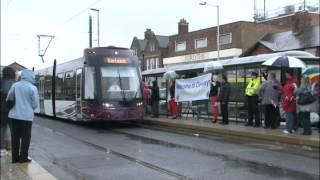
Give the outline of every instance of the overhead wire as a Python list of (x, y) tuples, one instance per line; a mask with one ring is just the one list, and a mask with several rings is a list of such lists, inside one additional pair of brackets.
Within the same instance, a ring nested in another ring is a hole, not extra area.
[(71, 17), (69, 18), (63, 23), (61, 24), (63, 25), (69, 22), (75, 18), (76, 17), (87, 11), (88, 9), (92, 8), (92, 6), (100, 2), (101, 1), (103, 0), (96, 0), (95, 2), (91, 4), (87, 7), (83, 9)]

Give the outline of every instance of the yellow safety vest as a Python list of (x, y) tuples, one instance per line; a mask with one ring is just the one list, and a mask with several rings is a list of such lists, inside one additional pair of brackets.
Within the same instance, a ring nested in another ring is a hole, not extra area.
[(245, 95), (250, 96), (256, 95), (260, 87), (260, 82), (259, 78), (254, 79), (250, 80), (247, 86), (245, 91)]

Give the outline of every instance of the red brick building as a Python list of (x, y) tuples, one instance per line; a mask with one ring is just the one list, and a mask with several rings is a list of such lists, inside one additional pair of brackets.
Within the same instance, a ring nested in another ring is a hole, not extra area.
[(274, 25), (280, 26), (286, 28), (289, 30), (298, 31), (303, 29), (306, 27), (319, 25), (320, 19), (319, 13), (314, 13), (306, 11), (300, 11), (293, 14), (287, 15), (265, 20), (263, 21), (259, 21), (259, 23), (269, 24)]
[(278, 16), (278, 17), (257, 22), (240, 21), (226, 24), (220, 25), (219, 52), (217, 50), (217, 27), (213, 27), (189, 32), (188, 23), (185, 19), (181, 19), (178, 23), (178, 33), (170, 36), (163, 36), (155, 35), (149, 28), (145, 33), (144, 39), (139, 39), (135, 37), (132, 42), (131, 47), (137, 54), (141, 63), (141, 69), (144, 70), (189, 63), (195, 63), (216, 60), (219, 54), (219, 59), (224, 59), (258, 54), (292, 50), (304, 50), (319, 56), (319, 26), (319, 14), (305, 11), (301, 11), (293, 14)]
[(247, 56), (261, 54), (279, 52), (284, 51), (295, 50), (299, 50), (306, 51), (316, 56), (320, 56), (320, 32), (319, 28), (320, 18), (319, 14), (315, 13), (310, 13), (306, 11), (302, 11), (288, 16), (270, 19), (259, 23), (278, 25), (288, 29), (287, 31), (278, 33), (269, 33), (264, 36), (251, 45), (251, 47), (244, 51), (241, 56)]
[(277, 33), (271, 33), (266, 35), (260, 39), (244, 52), (241, 56), (248, 56), (262, 54), (294, 50), (306, 51), (316, 56), (320, 56), (320, 25), (316, 26), (308, 27), (302, 30), (295, 32), (291, 30), (289, 31)]
[[(188, 29), (188, 23), (182, 18), (178, 24), (178, 34), (169, 37), (169, 42), (168, 53), (164, 60), (164, 66), (168, 66), (180, 64), (201, 62), (205, 61), (209, 61), (217, 59), (218, 55), (217, 46), (217, 27), (213, 27), (205, 29), (189, 32)], [(230, 58), (237, 57), (242, 54), (244, 50), (248, 48), (259, 38), (270, 32), (279, 32), (284, 31), (288, 28), (269, 24), (249, 22), (245, 21), (239, 21), (237, 22), (221, 25), (220, 26), (220, 41), (219, 59), (225, 59)]]

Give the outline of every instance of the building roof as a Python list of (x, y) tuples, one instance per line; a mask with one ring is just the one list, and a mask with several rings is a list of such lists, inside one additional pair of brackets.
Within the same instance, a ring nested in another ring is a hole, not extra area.
[(142, 40), (138, 39), (137, 39), (142, 52), (144, 49), (145, 51), (146, 43), (147, 45), (147, 40), (145, 39)]
[(278, 52), (292, 50), (298, 50), (315, 47), (319, 47), (320, 45), (320, 27), (319, 25), (317, 26), (312, 26), (304, 29), (298, 32), (289, 31), (276, 33), (271, 33), (267, 34), (255, 43), (247, 50), (240, 56), (245, 56), (250, 54), (257, 46), (261, 44), (262, 45), (274, 52)]
[[(16, 62), (13, 63), (8, 65), (6, 65), (12, 68), (17, 71), (20, 71), (24, 69), (28, 69), (27, 68)], [(6, 66), (0, 66), (0, 70), (1, 72), (3, 68), (6, 67)]]
[[(169, 36), (155, 35), (156, 40), (161, 48), (167, 48), (169, 44)], [(148, 40), (149, 39), (138, 39), (137, 37), (138, 44), (139, 42), (140, 50), (143, 51), (144, 51), (146, 47)]]
[(168, 47), (169, 43), (169, 37), (167, 36), (156, 35), (156, 38), (160, 47), (163, 48), (164, 48)]

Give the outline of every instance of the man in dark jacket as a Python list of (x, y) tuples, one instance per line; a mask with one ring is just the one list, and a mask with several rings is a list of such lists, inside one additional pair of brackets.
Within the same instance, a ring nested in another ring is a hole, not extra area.
[(159, 88), (157, 84), (157, 81), (153, 81), (153, 85), (150, 87), (149, 87), (151, 90), (151, 99), (152, 111), (152, 115), (153, 113), (152, 117), (159, 117), (159, 103), (160, 97), (159, 92)]
[(222, 78), (222, 82), (220, 88), (220, 92), (219, 96), (221, 109), (222, 120), (222, 124), (228, 124), (228, 105), (230, 94), (231, 89), (230, 84), (229, 84), (226, 76), (223, 76)]
[(5, 141), (6, 133), (10, 123), (9, 120), (8, 115), (10, 108), (9, 110), (6, 106), (6, 98), (9, 90), (12, 85), (15, 81), (15, 70), (10, 67), (5, 67), (3, 70), (2, 79), (1, 77), (0, 86), (0, 127), (1, 125), (0, 133), (1, 131), (0, 138), (0, 156), (3, 156), (8, 154), (6, 150), (5, 149)]

